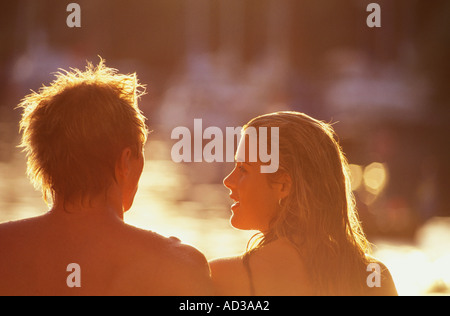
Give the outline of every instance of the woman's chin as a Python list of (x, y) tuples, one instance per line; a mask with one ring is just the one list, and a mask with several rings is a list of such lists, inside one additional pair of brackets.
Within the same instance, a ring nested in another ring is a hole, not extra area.
[(233, 212), (230, 218), (230, 223), (232, 227), (238, 229), (242, 229), (240, 223), (240, 222), (237, 215)]
[(254, 230), (250, 224), (245, 221), (244, 221), (235, 213), (233, 213), (230, 219), (230, 223), (233, 228), (240, 230)]

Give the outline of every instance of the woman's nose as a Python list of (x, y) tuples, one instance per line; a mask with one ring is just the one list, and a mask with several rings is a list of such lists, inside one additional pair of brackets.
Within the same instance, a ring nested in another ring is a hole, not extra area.
[(224, 178), (223, 182), (224, 186), (231, 190), (233, 186), (234, 181), (233, 180), (234, 169), (229, 175)]

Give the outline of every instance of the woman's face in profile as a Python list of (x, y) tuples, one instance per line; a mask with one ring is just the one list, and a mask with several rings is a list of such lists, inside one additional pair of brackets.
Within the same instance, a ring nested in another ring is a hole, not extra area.
[(263, 232), (268, 230), (270, 221), (275, 215), (277, 209), (278, 201), (274, 191), (269, 183), (267, 174), (261, 173), (260, 168), (261, 164), (257, 162), (236, 162), (235, 167), (231, 173), (224, 179), (223, 183), (230, 191), (230, 197), (236, 202), (231, 206), (232, 215), (230, 221), (232, 226), (238, 229), (247, 230), (258, 230)]

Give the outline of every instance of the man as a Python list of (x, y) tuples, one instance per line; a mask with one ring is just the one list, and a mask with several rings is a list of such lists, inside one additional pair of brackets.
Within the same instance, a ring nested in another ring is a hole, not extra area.
[(23, 115), (20, 124), (22, 135), (22, 146), (27, 153), (27, 172), (34, 185), (40, 188), (46, 201), (51, 197), (52, 207), (46, 214), (33, 218), (0, 224), (0, 295), (209, 295), (211, 287), (208, 264), (205, 257), (195, 248), (182, 244), (175, 238), (166, 238), (155, 233), (128, 225), (123, 222), (123, 215), (132, 205), (144, 163), (144, 147), (147, 137), (145, 119), (138, 107), (137, 100), (142, 92), (142, 86), (138, 82), (135, 75), (123, 75), (105, 66), (102, 59), (97, 67), (89, 64), (84, 72), (76, 69), (69, 72), (58, 73), (51, 85), (29, 95), (22, 100)]

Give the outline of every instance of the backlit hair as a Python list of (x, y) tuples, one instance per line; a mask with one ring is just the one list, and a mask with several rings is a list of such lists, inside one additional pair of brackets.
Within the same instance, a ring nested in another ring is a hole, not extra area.
[(62, 70), (56, 74), (56, 79), (48, 86), (44, 86), (37, 92), (33, 92), (24, 98), (19, 105), (23, 110), (20, 128), (22, 135), (21, 145), (27, 153), (27, 174), (35, 187), (41, 189), (46, 202), (49, 195), (54, 199), (56, 195), (67, 201), (94, 196), (105, 192), (115, 179), (115, 165), (123, 149), (129, 146), (136, 156), (142, 151), (147, 138), (147, 129), (144, 117), (138, 107), (137, 100), (144, 92), (143, 86), (139, 84), (135, 74), (129, 75), (118, 74), (116, 70), (105, 66), (101, 59), (96, 67), (89, 62), (84, 72), (74, 68), (69, 71)]
[(362, 293), (365, 282), (364, 274), (367, 264), (366, 254), (370, 253), (370, 245), (364, 234), (358, 218), (350, 181), (348, 164), (331, 125), (298, 112), (285, 111), (273, 113), (256, 117), (244, 126), (244, 131), (248, 126), (259, 127), (279, 127), (279, 170), (273, 174), (267, 174), (269, 181), (276, 182), (281, 173), (285, 172), (292, 178), (292, 186), (289, 195), (281, 201), (280, 210), (272, 221), (269, 230), (249, 243), (250, 251), (282, 237), (288, 238), (297, 249), (311, 275), (311, 282), (315, 287), (315, 294), (336, 295)]

